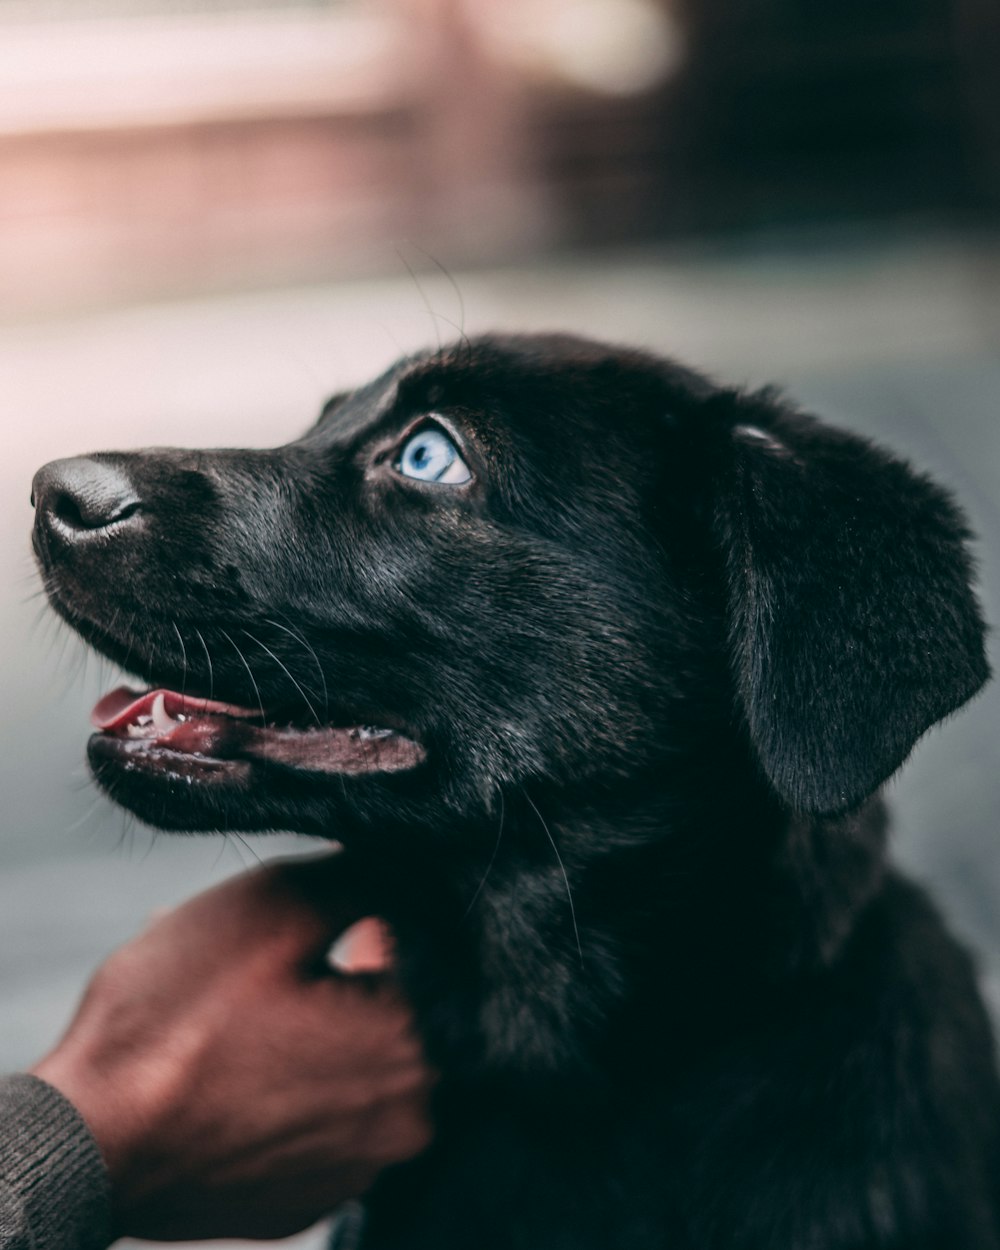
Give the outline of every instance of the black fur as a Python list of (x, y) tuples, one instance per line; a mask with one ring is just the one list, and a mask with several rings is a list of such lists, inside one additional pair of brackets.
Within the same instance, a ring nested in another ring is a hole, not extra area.
[[(926, 728), (967, 701), (988, 676), (961, 515), (940, 489), (885, 452), (797, 413), (770, 394), (739, 395), (655, 357), (564, 337), (487, 338), (403, 361), (370, 386), (333, 400), (306, 436), (276, 451), (156, 451), (97, 458), (128, 477), (138, 500), (127, 521), (84, 543), (66, 542), (40, 503), (35, 537), (55, 607), (97, 648), (156, 683), (302, 715), (305, 699), (331, 720), (358, 718), (403, 729), (427, 748), (427, 763), (409, 773), (341, 778), (274, 764), (214, 785), (126, 769), (97, 735), (89, 753), (99, 783), (148, 822), (175, 830), (289, 828), (343, 841), (355, 876), (398, 932), (402, 974), (442, 1082), (438, 1141), (424, 1159), (386, 1175), (369, 1201), (368, 1250), (835, 1250), (999, 1250), (1000, 1104), (991, 1037), (970, 964), (921, 892), (885, 865), (886, 818), (876, 793)], [(466, 487), (434, 487), (403, 480), (392, 466), (403, 432), (425, 413), (442, 414), (475, 475)]]

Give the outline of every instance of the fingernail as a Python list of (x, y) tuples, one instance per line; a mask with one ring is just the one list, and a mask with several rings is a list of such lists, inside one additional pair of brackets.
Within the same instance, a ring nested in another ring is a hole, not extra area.
[(391, 932), (385, 923), (374, 917), (367, 917), (357, 922), (345, 931), (333, 944), (328, 951), (327, 960), (331, 967), (346, 973), (382, 972), (391, 967), (393, 962), (393, 942)]

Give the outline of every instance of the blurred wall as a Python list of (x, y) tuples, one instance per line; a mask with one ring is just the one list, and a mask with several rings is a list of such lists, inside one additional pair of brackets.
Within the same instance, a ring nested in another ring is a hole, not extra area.
[(1000, 11), (986, 0), (896, 0), (892, 3), (702, 0), (348, 0), (335, 3), (129, 5), (97, 0), (72, 5), (0, 1), (0, 270), (5, 278), (1, 318), (165, 295), (228, 290), (394, 270), (399, 246), (410, 243), (445, 265), (516, 259), (558, 248), (902, 217), (930, 224), (993, 225), (1000, 200)]

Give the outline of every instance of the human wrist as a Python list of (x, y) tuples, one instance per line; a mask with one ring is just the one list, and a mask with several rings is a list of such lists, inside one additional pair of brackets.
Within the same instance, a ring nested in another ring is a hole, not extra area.
[(148, 1081), (139, 1071), (116, 1068), (112, 1076), (106, 1075), (103, 1063), (70, 1046), (63, 1044), (30, 1069), (31, 1074), (51, 1085), (75, 1108), (93, 1137), (104, 1163), (113, 1193), (119, 1198), (129, 1176), (134, 1173), (136, 1161), (146, 1154), (145, 1144), (155, 1131), (155, 1099), (149, 1096)]

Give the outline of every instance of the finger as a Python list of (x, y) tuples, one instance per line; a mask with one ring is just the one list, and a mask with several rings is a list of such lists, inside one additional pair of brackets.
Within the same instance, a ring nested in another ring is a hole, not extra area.
[(317, 966), (338, 967), (328, 959), (331, 946), (359, 921), (368, 918), (370, 926), (351, 936), (335, 957), (359, 961), (358, 971), (380, 971), (391, 965), (391, 945), (385, 929), (380, 935), (371, 916), (371, 903), (361, 889), (348, 859), (340, 852), (274, 862), (265, 867), (258, 880), (285, 942), (292, 945), (302, 966), (315, 973)]
[(346, 929), (328, 950), (327, 961), (335, 970), (347, 974), (380, 973), (392, 968), (394, 961), (394, 944), (391, 932), (386, 924), (376, 917), (366, 917)]

